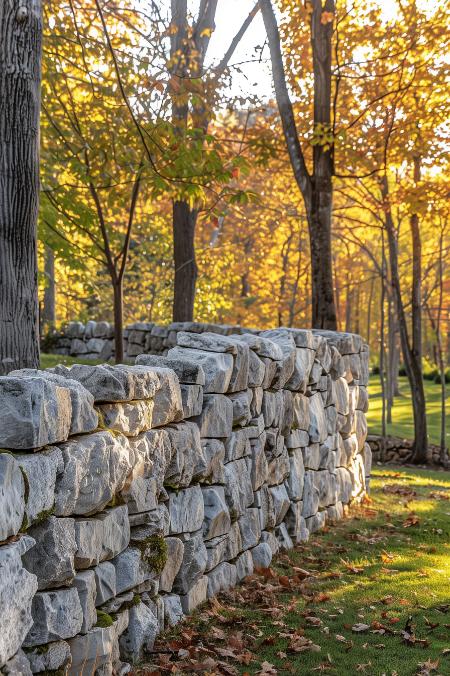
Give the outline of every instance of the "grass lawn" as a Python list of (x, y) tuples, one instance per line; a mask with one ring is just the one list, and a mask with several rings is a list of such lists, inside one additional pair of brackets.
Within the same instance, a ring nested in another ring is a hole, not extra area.
[(61, 364), (68, 366), (75, 364), (87, 364), (91, 365), (105, 363), (101, 361), (89, 360), (84, 360), (78, 357), (73, 357), (62, 355), (43, 353), (41, 353), (40, 358), (40, 368), (44, 369), (56, 366), (56, 365)]
[[(409, 439), (414, 438), (411, 398), (408, 382), (405, 377), (399, 377), (401, 396), (396, 398), (392, 413), (393, 423), (387, 426), (388, 434)], [(428, 433), (431, 443), (440, 444), (440, 385), (426, 379), (424, 382), (427, 406)], [(367, 417), (369, 428), (369, 433), (381, 434), (381, 419), (382, 411), (381, 388), (378, 376), (372, 376), (369, 383), (370, 403)], [(450, 427), (446, 432), (447, 446), (450, 446)], [(447, 387), (450, 392), (450, 386)]]
[(412, 676), (416, 673), (450, 675), (450, 474), (422, 470), (379, 468), (374, 471), (371, 502), (351, 510), (350, 518), (312, 537), (308, 543), (276, 558), (271, 569), (247, 579), (242, 585), (198, 610), (194, 616), (160, 638), (154, 649), (164, 651), (153, 658), (152, 663), (136, 669), (135, 674), (182, 674), (194, 672), (205, 674), (313, 674), (323, 672), (345, 676), (356, 672), (375, 676)]

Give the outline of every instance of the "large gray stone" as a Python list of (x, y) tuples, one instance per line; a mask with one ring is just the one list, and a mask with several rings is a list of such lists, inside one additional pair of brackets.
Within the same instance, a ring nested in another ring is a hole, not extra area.
[(121, 636), (119, 642), (121, 654), (123, 658), (134, 663), (141, 660), (146, 652), (151, 652), (153, 648), (159, 628), (157, 619), (151, 610), (143, 603), (140, 603), (131, 607), (129, 611), (129, 621), (128, 626)]
[(243, 516), (238, 521), (240, 531), (242, 539), (242, 549), (245, 550), (257, 545), (260, 539), (261, 534), (261, 530), (259, 509), (255, 508), (249, 508)]
[(6, 540), (9, 537), (15, 535), (19, 532), (24, 518), (25, 506), (25, 482), (19, 465), (12, 455), (4, 453), (0, 453), (0, 541)]
[(272, 560), (272, 550), (268, 543), (262, 542), (250, 550), (253, 560), (253, 565), (256, 570), (269, 568)]
[(120, 594), (145, 582), (159, 577), (159, 571), (154, 569), (152, 565), (152, 545), (150, 544), (148, 550), (144, 547), (139, 548), (129, 547), (112, 559), (111, 562), (115, 569), (116, 577), (116, 594)]
[(167, 428), (158, 430), (151, 430), (128, 440), (130, 451), (130, 463), (132, 468), (121, 491), (121, 496), (127, 504), (129, 515), (155, 509), (159, 500), (164, 494), (163, 486), (167, 471), (172, 459), (173, 450), (168, 430)]
[(117, 592), (116, 570), (114, 564), (108, 561), (104, 561), (95, 567), (94, 571), (96, 586), (96, 606), (100, 606), (116, 596)]
[(169, 436), (172, 448), (172, 453), (171, 462), (165, 473), (165, 482), (167, 486), (188, 487), (194, 480), (206, 477), (208, 469), (208, 464), (204, 449), (201, 442), (199, 427), (193, 422), (187, 420), (176, 425), (171, 425), (165, 429)]
[(175, 594), (163, 595), (164, 609), (164, 618), (165, 628), (170, 628), (174, 626), (183, 620), (184, 616), (180, 596)]
[(69, 437), (72, 413), (71, 397), (69, 389), (61, 387), (45, 378), (39, 377), (17, 377), (5, 376), (0, 379), (0, 448), (22, 450), (42, 447), (48, 444), (64, 441)]
[(200, 415), (203, 407), (203, 386), (199, 385), (193, 385), (183, 384), (180, 385), (183, 411), (183, 418), (189, 418)]
[(259, 490), (254, 493), (254, 500), (253, 507), (258, 507), (260, 518), (260, 524), (262, 529), (271, 528), (275, 528), (276, 514), (273, 498), (269, 487), (265, 483)]
[(315, 357), (315, 351), (311, 349), (297, 347), (295, 353), (295, 364), (293, 373), (286, 385), (287, 388), (295, 392), (300, 392), (304, 393), (306, 391)]
[(333, 397), (333, 402), (336, 407), (337, 411), (342, 415), (347, 415), (349, 412), (349, 387), (347, 382), (345, 378), (341, 377), (337, 379), (332, 381)]
[(23, 536), (16, 542), (6, 545), (0, 546), (0, 665), (3, 665), (17, 653), (32, 625), (31, 606), (33, 597), (37, 590), (37, 578), (23, 567), (21, 557), (28, 549), (34, 545), (34, 540), (27, 536)]
[(27, 498), (25, 511), (26, 525), (29, 526), (33, 523), (42, 519), (44, 515), (50, 513), (54, 505), (55, 499), (55, 491), (56, 477), (62, 470), (64, 466), (60, 449), (56, 447), (51, 447), (37, 453), (16, 455), (15, 457), (21, 468), (27, 485)]
[(323, 443), (328, 436), (327, 425), (323, 401), (321, 395), (318, 393), (310, 397), (310, 423), (308, 432), (309, 432), (311, 443)]
[(265, 427), (279, 427), (283, 418), (284, 410), (284, 400), (282, 391), (264, 391), (262, 406), (262, 412), (264, 419)]
[(231, 436), (226, 439), (224, 443), (225, 445), (225, 456), (224, 460), (226, 463), (251, 455), (251, 448), (248, 428), (240, 429), (238, 428), (233, 430)]
[(309, 532), (306, 526), (306, 521), (302, 514), (302, 502), (291, 503), (291, 504), (285, 518), (285, 524), (289, 534), (293, 541), (296, 543), (306, 542), (309, 538)]
[(306, 471), (304, 480), (303, 501), (302, 516), (307, 519), (312, 516), (318, 511), (319, 505), (319, 492), (315, 484), (315, 476), (316, 472), (312, 471)]
[(207, 576), (202, 576), (197, 581), (189, 590), (186, 594), (180, 595), (181, 604), (184, 614), (191, 614), (195, 609), (207, 599), (208, 580)]
[(177, 333), (177, 345), (183, 347), (194, 349), (205, 350), (211, 352), (237, 354), (238, 347), (237, 347), (235, 339), (215, 333), (204, 332), (206, 333), (192, 333), (181, 331)]
[(153, 427), (158, 427), (173, 422), (179, 422), (183, 417), (183, 407), (179, 382), (177, 377), (174, 371), (167, 368), (155, 367), (154, 370), (157, 374), (159, 381), (159, 386), (156, 391), (153, 399), (154, 403), (152, 422)]
[(319, 470), (321, 456), (320, 451), (320, 444), (316, 443), (313, 443), (308, 446), (302, 449), (303, 457), (303, 463), (305, 468), (311, 470)]
[(60, 365), (48, 370), (54, 373), (78, 381), (93, 395), (95, 402), (111, 402), (128, 401), (153, 398), (159, 386), (159, 378), (155, 370), (148, 366), (110, 365), (106, 364), (95, 366), (77, 364), (70, 367)]
[(199, 426), (201, 438), (226, 438), (230, 436), (232, 432), (233, 420), (233, 404), (229, 397), (221, 394), (206, 394), (204, 397), (203, 409), (201, 415), (194, 419)]
[(293, 429), (298, 429), (308, 431), (310, 426), (310, 398), (307, 397), (300, 393), (296, 393), (293, 398)]
[(160, 590), (163, 592), (171, 592), (175, 578), (182, 564), (184, 552), (184, 544), (180, 538), (174, 537), (167, 537), (165, 540), (167, 548), (167, 560), (160, 577)]
[(188, 594), (202, 576), (206, 568), (208, 556), (201, 532), (198, 532), (184, 539), (184, 549), (182, 562), (173, 584), (173, 591), (183, 595)]
[(9, 660), (3, 667), (1, 670), (1, 673), (6, 675), (13, 676), (32, 676), (32, 672), (30, 662), (27, 656), (23, 650), (19, 650), (14, 657)]
[(231, 517), (235, 519), (244, 514), (247, 507), (251, 506), (253, 499), (253, 491), (251, 477), (246, 458), (242, 458), (227, 464), (224, 469), (225, 477), (225, 497)]
[(195, 350), (178, 346), (168, 351), (168, 357), (172, 359), (182, 359), (191, 361), (202, 367), (205, 377), (204, 393), (223, 393), (227, 392), (230, 382), (234, 364), (233, 356), (228, 353), (223, 353), (209, 352), (202, 350)]
[(64, 470), (56, 480), (55, 513), (60, 516), (89, 514), (102, 510), (123, 487), (131, 467), (129, 458), (130, 450), (126, 437), (118, 434), (114, 435), (106, 431), (74, 438), (60, 446), (62, 453), (64, 465)]
[(290, 454), (289, 458), (290, 464), (290, 473), (286, 480), (286, 485), (288, 494), (291, 501), (296, 501), (301, 500), (303, 494), (304, 476), (305, 470), (304, 468), (303, 457), (301, 449), (294, 449)]
[(150, 430), (153, 424), (153, 418), (154, 400), (141, 400), (133, 402), (122, 402), (101, 404), (97, 407), (105, 427), (121, 433), (127, 436), (134, 437), (145, 431)]
[(78, 594), (75, 588), (69, 589), (60, 589), (53, 591), (38, 591), (34, 597), (32, 604), (32, 612), (33, 624), (23, 643), (24, 647), (31, 647), (62, 639), (71, 638), (80, 632), (83, 622), (83, 613)]
[(98, 427), (98, 415), (94, 408), (94, 398), (90, 392), (78, 381), (63, 377), (47, 370), (29, 369), (22, 369), (10, 373), (9, 376), (26, 377), (35, 377), (44, 378), (58, 386), (69, 389), (72, 408), (70, 427), (70, 435), (92, 432)]
[(224, 484), (225, 482), (224, 460), (225, 456), (225, 446), (222, 440), (215, 439), (202, 439), (202, 447), (206, 458), (207, 468), (205, 471), (204, 479), (209, 483)]
[(207, 590), (207, 597), (210, 598), (223, 591), (225, 591), (237, 585), (237, 575), (236, 566), (227, 562), (223, 562), (207, 574), (208, 581)]
[(29, 529), (28, 533), (36, 541), (36, 545), (23, 555), (23, 561), (26, 568), (37, 577), (39, 590), (68, 585), (73, 579), (75, 574), (74, 557), (77, 548), (75, 536), (74, 518), (59, 518), (51, 516), (40, 523), (35, 525)]
[(338, 499), (337, 490), (337, 485), (336, 476), (327, 470), (322, 470), (315, 473), (315, 484), (319, 493), (319, 508), (324, 508), (336, 503)]
[(85, 570), (77, 573), (72, 584), (77, 590), (83, 613), (83, 621), (80, 633), (86, 633), (93, 627), (97, 620), (96, 603), (96, 598), (97, 594), (95, 574), (93, 570)]
[(118, 615), (110, 627), (95, 627), (86, 634), (77, 636), (69, 641), (72, 663), (67, 676), (91, 676), (95, 674), (99, 676), (109, 676), (114, 673), (120, 673), (121, 668), (118, 639), (128, 625), (128, 609)]
[(37, 649), (27, 650), (27, 656), (33, 673), (50, 672), (54, 672), (70, 663), (71, 659), (69, 644), (65, 641), (56, 641), (46, 645), (46, 650)]
[(234, 393), (229, 395), (229, 399), (231, 400), (233, 409), (233, 426), (245, 427), (253, 417), (250, 408), (253, 396), (252, 391), (248, 389), (243, 391)]
[(145, 537), (154, 534), (160, 534), (165, 536), (169, 535), (170, 527), (170, 515), (168, 509), (165, 504), (159, 504), (156, 509), (146, 512), (129, 516), (129, 521), (131, 529), (131, 535), (133, 539), (137, 532), (142, 532), (144, 529), (146, 533)]
[(260, 437), (251, 440), (252, 456), (251, 476), (253, 489), (254, 491), (258, 490), (267, 479), (268, 475), (268, 465), (264, 450), (266, 436), (264, 432)]
[(230, 516), (225, 499), (224, 486), (211, 486), (202, 488), (204, 504), (203, 539), (208, 540), (225, 534), (229, 531), (231, 524)]
[(193, 532), (201, 529), (203, 524), (204, 516), (204, 505), (202, 491), (198, 486), (194, 486), (181, 490), (177, 493), (171, 492), (169, 498), (170, 526), (170, 530), (171, 534), (176, 534)]
[(75, 538), (76, 542), (75, 565), (77, 569), (84, 569), (96, 565), (105, 560), (113, 558), (128, 546), (130, 538), (130, 528), (127, 508), (124, 504), (117, 507), (108, 509), (94, 516), (85, 518), (76, 518), (75, 523)]
[(184, 358), (177, 358), (165, 357), (154, 355), (142, 354), (137, 356), (135, 362), (139, 365), (168, 368), (172, 369), (176, 374), (180, 383), (191, 385), (205, 385), (205, 375), (202, 366), (196, 363), (194, 359)]
[(274, 486), (269, 489), (272, 496), (274, 506), (275, 514), (275, 522), (278, 526), (283, 520), (290, 506), (290, 501), (284, 484), (277, 485), (279, 486)]
[(275, 343), (280, 347), (282, 354), (282, 359), (277, 364), (277, 371), (274, 379), (271, 385), (274, 388), (283, 388), (293, 375), (295, 367), (296, 347), (292, 336), (288, 330), (280, 328), (262, 332), (260, 336), (267, 338)]

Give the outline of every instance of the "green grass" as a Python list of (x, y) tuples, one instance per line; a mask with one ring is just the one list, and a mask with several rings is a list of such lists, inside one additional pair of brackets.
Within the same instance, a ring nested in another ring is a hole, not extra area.
[[(401, 397), (396, 397), (392, 413), (393, 424), (387, 426), (388, 434), (413, 440), (414, 434), (411, 400), (411, 396), (408, 381), (404, 376), (399, 378)], [(430, 441), (435, 444), (440, 444), (440, 385), (428, 380), (424, 380), (427, 409), (428, 432)], [(382, 403), (379, 376), (372, 376), (369, 385), (370, 403), (367, 417), (369, 428), (369, 433), (381, 434)], [(446, 432), (447, 446), (450, 446), (450, 428)]]
[[(375, 470), (372, 485), (372, 502), (352, 509), (348, 519), (312, 537), (308, 543), (275, 558), (272, 575), (258, 575), (206, 607), (170, 634), (162, 635), (158, 644), (165, 653), (136, 674), (161, 673), (185, 674), (182, 653), (189, 651), (190, 660), (201, 662), (206, 658), (225, 661), (235, 672), (210, 668), (211, 673), (311, 675), (322, 672), (344, 676), (355, 673), (365, 673), (371, 676), (412, 676), (418, 673), (418, 665), (430, 660), (439, 662), (437, 670), (423, 673), (450, 674), (450, 512), (450, 474), (425, 470), (381, 468)], [(409, 646), (401, 635), (410, 616), (415, 627), (416, 644)], [(296, 638), (312, 640), (317, 650), (295, 651)], [(357, 622), (370, 626), (362, 633), (356, 633), (351, 629)], [(385, 492), (384, 487), (396, 490), (412, 491), (409, 495)], [(307, 570), (311, 577), (305, 580), (299, 569)], [(262, 670), (264, 661), (273, 666), (273, 670)], [(175, 651), (169, 665), (167, 649)], [(231, 655), (220, 653), (221, 649), (231, 649)], [(247, 664), (242, 664), (242, 655), (248, 654)], [(166, 659), (166, 668), (158, 672)]]
[(61, 364), (68, 366), (75, 364), (86, 364), (91, 365), (105, 363), (101, 361), (89, 360), (84, 360), (78, 357), (73, 357), (62, 355), (53, 354), (45, 353), (41, 353), (40, 358), (40, 368), (44, 369), (56, 366), (56, 365)]

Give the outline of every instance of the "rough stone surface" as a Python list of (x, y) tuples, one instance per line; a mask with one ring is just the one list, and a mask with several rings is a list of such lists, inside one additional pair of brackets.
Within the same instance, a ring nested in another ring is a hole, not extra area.
[(69, 644), (65, 641), (56, 641), (49, 644), (47, 650), (43, 651), (36, 649), (27, 651), (27, 656), (33, 673), (48, 672), (56, 671), (68, 664), (71, 660), (70, 649)]
[(75, 539), (75, 533), (74, 518), (59, 518), (51, 516), (28, 530), (29, 534), (36, 542), (35, 546), (23, 555), (23, 561), (26, 568), (37, 577), (39, 590), (46, 589), (52, 587), (68, 586), (75, 576), (74, 558), (77, 547)]
[(181, 600), (179, 595), (173, 594), (164, 595), (163, 599), (164, 605), (164, 617), (165, 627), (169, 628), (174, 626), (183, 620), (184, 616), (183, 609), (181, 604)]
[(203, 575), (189, 590), (186, 594), (180, 596), (182, 609), (185, 614), (190, 614), (201, 604), (207, 599), (208, 577)]
[(225, 465), (225, 496), (231, 517), (235, 519), (244, 514), (247, 507), (251, 506), (253, 499), (253, 492), (250, 474), (248, 470), (247, 462), (245, 458), (240, 459)]
[(139, 365), (168, 368), (173, 370), (176, 374), (180, 383), (190, 385), (198, 385), (200, 386), (205, 384), (205, 375), (202, 366), (196, 363), (192, 359), (186, 358), (177, 358), (163, 357), (155, 355), (142, 354), (136, 357), (135, 363)]
[(150, 652), (153, 648), (158, 631), (158, 620), (150, 609), (144, 603), (140, 603), (129, 609), (129, 623), (127, 628), (122, 635), (119, 642), (122, 656), (126, 659), (133, 663), (142, 660), (145, 652)]
[(64, 441), (69, 437), (72, 415), (72, 407), (69, 389), (57, 385), (46, 378), (30, 376), (24, 377), (5, 376), (0, 379), (0, 448), (17, 449), (16, 450), (37, 448), (50, 444)]
[(86, 633), (93, 627), (97, 620), (96, 605), (96, 598), (97, 594), (95, 574), (93, 570), (87, 570), (78, 572), (73, 581), (73, 585), (77, 590), (83, 614), (83, 621), (80, 633)]
[(193, 532), (202, 528), (204, 517), (204, 505), (202, 492), (199, 487), (195, 486), (174, 493), (170, 493), (169, 501), (170, 523), (170, 533), (175, 534)]
[(183, 418), (189, 418), (200, 415), (203, 407), (203, 387), (200, 385), (196, 385), (180, 384), (183, 412)]
[(221, 394), (208, 394), (204, 396), (203, 409), (201, 415), (194, 419), (199, 426), (201, 438), (226, 438), (230, 436), (232, 431), (233, 417), (233, 405), (231, 399)]
[(21, 555), (34, 545), (34, 540), (27, 536), (22, 536), (17, 542), (0, 547), (0, 665), (4, 664), (17, 653), (33, 623), (31, 612), (32, 599), (37, 590), (37, 581), (35, 576), (27, 571), (22, 564)]
[(232, 355), (227, 353), (222, 353), (208, 352), (201, 350), (193, 350), (181, 347), (176, 347), (168, 351), (168, 356), (172, 359), (188, 359), (196, 363), (202, 367), (205, 375), (204, 393), (223, 393), (227, 392), (230, 382), (234, 364)]
[(159, 584), (161, 592), (169, 592), (172, 590), (175, 578), (179, 571), (183, 561), (184, 549), (184, 544), (181, 539), (174, 537), (169, 537), (165, 539), (167, 550), (167, 561), (161, 574)]
[(236, 566), (227, 562), (222, 563), (207, 574), (208, 581), (207, 588), (207, 597), (210, 598), (216, 595), (222, 591), (226, 591), (237, 584), (237, 575)]
[(96, 565), (105, 560), (113, 558), (127, 547), (130, 539), (130, 528), (128, 516), (128, 511), (126, 506), (113, 507), (90, 517), (75, 519), (75, 538), (76, 542), (75, 565), (77, 569), (83, 569)]
[(230, 528), (231, 522), (230, 516), (225, 499), (225, 494), (223, 486), (202, 487), (204, 506), (203, 539), (208, 540), (223, 535), (227, 534)]
[(106, 431), (74, 438), (60, 446), (62, 453), (64, 465), (64, 470), (57, 479), (56, 486), (55, 513), (60, 516), (90, 514), (103, 509), (123, 486), (131, 468), (129, 458), (129, 448), (126, 438)]
[(152, 428), (153, 418), (154, 400), (143, 400), (132, 402), (123, 402), (103, 404), (97, 406), (104, 424), (108, 429), (112, 429), (125, 435), (133, 437)]
[(23, 522), (25, 509), (25, 482), (19, 465), (12, 455), (4, 453), (0, 453), (0, 541), (6, 540), (9, 537), (17, 534)]
[(155, 370), (148, 366), (111, 365), (107, 364), (95, 366), (77, 364), (70, 367), (59, 365), (48, 371), (78, 381), (93, 395), (95, 402), (112, 402), (129, 401), (153, 398), (159, 386), (159, 379)]
[(23, 646), (31, 647), (62, 639), (67, 639), (73, 637), (80, 632), (83, 622), (83, 613), (77, 590), (73, 589), (59, 589), (55, 591), (43, 591), (37, 592), (33, 599), (32, 606), (32, 612), (33, 624), (25, 639)]
[(265, 542), (262, 542), (250, 550), (253, 560), (254, 570), (269, 568), (271, 563), (273, 554), (271, 548), (269, 544)]
[(173, 590), (182, 595), (189, 594), (189, 591), (203, 575), (207, 564), (208, 556), (201, 532), (190, 535), (184, 542), (184, 549), (182, 562), (174, 581)]
[(156, 391), (153, 399), (154, 403), (152, 422), (152, 427), (158, 427), (173, 422), (179, 422), (183, 417), (183, 407), (180, 387), (178, 379), (174, 371), (167, 368), (155, 367), (154, 370), (157, 374), (159, 381), (159, 386)]

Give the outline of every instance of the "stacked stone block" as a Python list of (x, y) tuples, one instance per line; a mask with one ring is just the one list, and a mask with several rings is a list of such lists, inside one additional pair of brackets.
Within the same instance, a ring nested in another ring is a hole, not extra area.
[(366, 439), (368, 352), (360, 336), (291, 329), (232, 333), (230, 328), (221, 331), (175, 330), (176, 344), (163, 355), (139, 354), (135, 366), (60, 366), (45, 371), (21, 370), (0, 379), (0, 600), (0, 672), (22, 674), (51, 672), (86, 675), (124, 673), (152, 647), (156, 637), (163, 629), (174, 625), (206, 599), (232, 587), (259, 568), (268, 567), (277, 551), (308, 540), (309, 534), (343, 517), (347, 504), (363, 497), (369, 483), (371, 459)]

